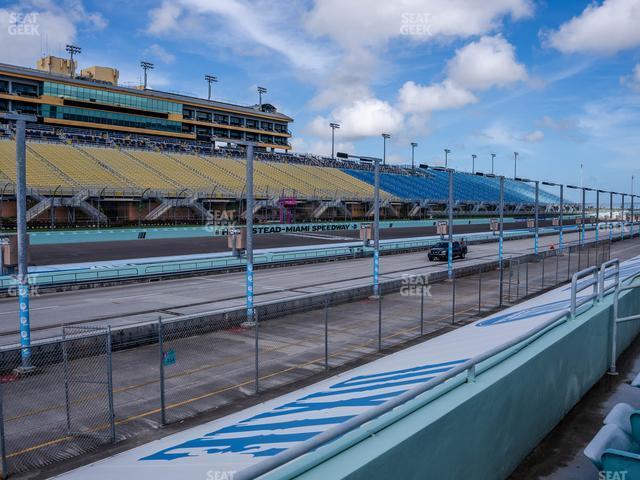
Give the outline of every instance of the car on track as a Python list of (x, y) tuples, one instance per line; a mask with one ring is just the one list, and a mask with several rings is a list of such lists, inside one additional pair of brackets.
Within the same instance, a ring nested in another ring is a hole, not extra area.
[[(440, 260), (448, 260), (448, 242), (439, 242), (430, 249), (428, 253), (428, 257), (429, 261)], [(452, 253), (453, 259), (458, 258), (464, 259), (467, 253), (467, 245), (455, 240), (452, 244)]]

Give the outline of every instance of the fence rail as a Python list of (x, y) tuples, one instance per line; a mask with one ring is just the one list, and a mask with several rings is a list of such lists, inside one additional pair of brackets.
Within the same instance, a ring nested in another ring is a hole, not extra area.
[[(116, 327), (85, 328), (80, 326), (64, 326), (61, 336), (32, 342), (33, 373), (21, 375), (14, 370), (21, 364), (19, 347), (0, 348), (0, 445), (4, 475), (36, 469), (95, 449), (106, 443), (134, 436), (151, 428), (161, 427), (269, 390), (320, 376), (393, 348), (447, 331), (454, 325), (462, 325), (566, 281), (578, 269), (577, 254), (582, 257), (580, 264), (607, 269), (606, 282), (617, 281), (607, 240), (534, 254), (527, 250), (502, 262), (502, 275), (495, 260), (477, 267), (456, 269), (453, 280), (446, 279), (446, 273), (410, 274), (380, 284), (380, 296), (372, 297), (372, 284), (305, 295), (287, 301), (277, 300), (256, 304), (255, 322), (248, 322), (245, 307), (234, 307), (177, 318), (170, 317)], [(470, 363), (465, 370), (470, 379), (476, 372)]]

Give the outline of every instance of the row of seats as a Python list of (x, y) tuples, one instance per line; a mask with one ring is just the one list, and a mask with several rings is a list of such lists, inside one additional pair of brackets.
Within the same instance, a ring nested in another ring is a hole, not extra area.
[[(209, 192), (215, 191), (218, 196), (233, 196), (243, 194), (245, 187), (246, 160), (240, 159), (172, 153), (163, 153), (144, 150), (129, 150), (91, 146), (73, 146), (62, 144), (30, 142), (27, 151), (27, 181), (29, 186), (41, 189), (54, 189), (59, 186), (68, 189), (100, 189), (105, 188), (117, 190), (134, 189), (147, 189), (171, 192), (187, 189), (192, 191)], [(369, 198), (374, 194), (372, 186), (338, 169), (307, 165), (262, 161), (254, 162), (254, 187), (257, 195), (309, 198)], [(15, 182), (15, 141), (0, 141), (0, 181)]]
[[(447, 201), (449, 194), (449, 174), (445, 171), (434, 169), (419, 169), (425, 176), (412, 176), (384, 173), (380, 173), (380, 187), (394, 196), (407, 200), (416, 200), (427, 199), (437, 201)], [(454, 200), (466, 202), (497, 202), (499, 198), (499, 180), (494, 177), (488, 177), (459, 172), (454, 172)], [(506, 179), (504, 191), (505, 203), (528, 204), (535, 202), (535, 188), (529, 184)], [(374, 185), (374, 173), (369, 171), (344, 169), (345, 172), (371, 185)], [(550, 203), (559, 203), (559, 198), (543, 190), (539, 190), (539, 200), (541, 204)]]
[[(640, 478), (640, 411), (625, 403), (616, 404), (605, 418), (601, 428), (584, 450), (585, 457), (589, 458), (599, 471), (612, 474), (625, 472), (625, 478), (630, 479)], [(640, 375), (639, 373), (631, 383), (632, 387), (637, 388), (640, 395)]]

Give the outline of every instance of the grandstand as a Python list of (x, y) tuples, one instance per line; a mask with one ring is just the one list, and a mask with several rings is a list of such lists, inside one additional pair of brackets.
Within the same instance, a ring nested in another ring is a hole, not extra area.
[[(35, 114), (38, 122), (27, 125), (27, 178), (29, 210), (27, 217), (32, 226), (40, 222), (81, 223), (107, 222), (113, 225), (135, 222), (200, 222), (213, 218), (212, 210), (230, 211), (235, 219), (243, 214), (245, 191), (245, 146), (248, 141), (255, 145), (254, 182), (257, 221), (273, 220), (281, 216), (284, 203), (300, 219), (362, 218), (372, 215), (374, 175), (371, 164), (347, 159), (289, 152), (289, 123), (294, 121), (269, 104), (242, 106), (141, 88), (118, 86), (118, 70), (105, 67), (90, 67), (77, 74), (66, 60), (46, 56), (35, 69), (0, 64), (0, 110)], [(448, 173), (432, 168), (413, 169), (395, 165), (382, 165), (381, 170), (381, 193), (383, 213), (387, 218), (406, 218), (442, 215), (447, 209)], [(495, 215), (499, 196), (498, 179), (456, 172), (454, 182), (455, 212), (471, 215)], [(14, 125), (0, 121), (0, 172), (2, 212), (14, 212), (15, 156)], [(534, 201), (534, 187), (507, 179), (505, 192), (506, 212), (512, 215), (531, 213)], [(542, 190), (539, 200), (545, 213), (558, 213), (559, 198)]]

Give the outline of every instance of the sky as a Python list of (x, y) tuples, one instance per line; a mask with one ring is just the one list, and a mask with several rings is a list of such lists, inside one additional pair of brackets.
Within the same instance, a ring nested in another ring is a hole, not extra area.
[(268, 88), (264, 100), (295, 119), (292, 125), (294, 151), (327, 154), (331, 152), (331, 121), (342, 125), (336, 132), (336, 151), (382, 157), (382, 133), (390, 134), (386, 151), (388, 163), (410, 163), (412, 142), (416, 142), (415, 162), (436, 165), (444, 164), (444, 148), (450, 149), (449, 166), (470, 171), (475, 153), (477, 170), (491, 171), (490, 153), (496, 153), (495, 173), (514, 176), (514, 152), (518, 151), (517, 176), (629, 192), (635, 176), (634, 194), (640, 191), (640, 0), (573, 1), (529, 0), (171, 0), (164, 1), (0, 0), (0, 62), (33, 67), (41, 53), (65, 56), (64, 48), (69, 42), (82, 47), (79, 68), (97, 65), (117, 67), (123, 84), (134, 85), (141, 82), (140, 60), (156, 64), (149, 77), (150, 88), (207, 97), (205, 74), (216, 75), (220, 81), (212, 86), (214, 99), (248, 105), (257, 103), (257, 85)]

